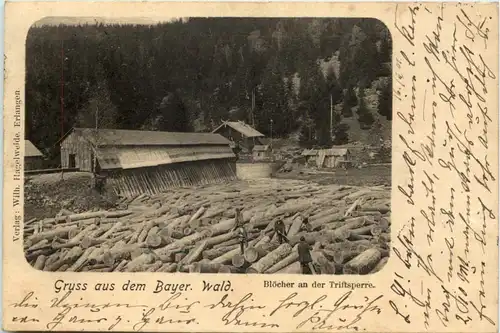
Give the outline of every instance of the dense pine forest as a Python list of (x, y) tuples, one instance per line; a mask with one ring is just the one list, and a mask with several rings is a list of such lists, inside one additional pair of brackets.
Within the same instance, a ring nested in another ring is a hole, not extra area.
[[(391, 58), (391, 40), (387, 29), (380, 21), (369, 19), (290, 19), (195, 18), (153, 25), (48, 25), (31, 27), (27, 38), (26, 71), (26, 137), (49, 154), (57, 154), (56, 143), (61, 136), (61, 127), (66, 131), (74, 126), (112, 128), (176, 131), (210, 131), (224, 119), (243, 120), (270, 136), (272, 119), (272, 136), (286, 138), (295, 135), (303, 146), (341, 144), (349, 141), (350, 123), (357, 122), (362, 130), (371, 133), (380, 127), (380, 119), (390, 122), (392, 113)], [(332, 104), (335, 108), (332, 121), (330, 116)], [(374, 91), (375, 95), (368, 98), (367, 94)]]

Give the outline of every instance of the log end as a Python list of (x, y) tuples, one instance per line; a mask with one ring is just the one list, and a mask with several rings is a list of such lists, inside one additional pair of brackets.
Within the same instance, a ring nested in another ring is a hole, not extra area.
[(81, 241), (81, 246), (83, 249), (87, 249), (91, 247), (93, 243), (93, 240), (89, 237), (85, 236)]
[(160, 236), (156, 234), (151, 234), (147, 236), (146, 241), (146, 242), (149, 247), (156, 248), (160, 246), (161, 246), (162, 240)]
[(251, 267), (250, 267), (246, 269), (246, 273), (249, 274), (259, 274), (259, 273), (255, 268)]
[(253, 263), (258, 260), (259, 256), (259, 254), (257, 250), (253, 247), (250, 247), (246, 249), (244, 255), (244, 260), (246, 260), (248, 262)]
[(223, 265), (219, 268), (218, 273), (224, 274), (228, 274), (232, 273), (232, 271), (230, 267), (231, 266)]
[(243, 267), (245, 264), (245, 260), (244, 256), (240, 254), (237, 254), (233, 256), (231, 261), (232, 261), (233, 266), (238, 267)]

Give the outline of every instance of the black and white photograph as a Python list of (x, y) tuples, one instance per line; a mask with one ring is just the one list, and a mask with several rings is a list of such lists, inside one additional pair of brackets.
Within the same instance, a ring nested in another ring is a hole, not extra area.
[(383, 22), (369, 18), (330, 18), (180, 17), (162, 20), (94, 17), (45, 17), (31, 26), (26, 41), (24, 144), (24, 258), (37, 270), (57, 272), (137, 272), (251, 274), (362, 275), (382, 271), (389, 258), (391, 242), (392, 38)]

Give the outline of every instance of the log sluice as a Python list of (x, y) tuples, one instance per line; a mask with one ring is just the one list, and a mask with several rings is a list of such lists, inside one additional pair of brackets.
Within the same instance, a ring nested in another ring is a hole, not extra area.
[(205, 161), (186, 162), (150, 167), (130, 169), (122, 169), (114, 171), (109, 175), (108, 181), (117, 193), (128, 198), (135, 197), (141, 194), (145, 193), (149, 195), (153, 195), (172, 188), (195, 186), (215, 184), (231, 181), (236, 179), (236, 168), (234, 162), (227, 160), (203, 160)]

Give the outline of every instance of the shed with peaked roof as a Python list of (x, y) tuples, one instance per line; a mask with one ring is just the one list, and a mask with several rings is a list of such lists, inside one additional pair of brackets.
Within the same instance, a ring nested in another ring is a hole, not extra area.
[(271, 145), (256, 145), (253, 147), (252, 154), (253, 160), (257, 161), (258, 160), (264, 160), (271, 159), (272, 157), (272, 150), (270, 146)]
[(235, 156), (229, 146), (229, 141), (220, 135), (209, 133), (187, 133), (106, 129), (74, 128), (60, 140), (61, 149), (61, 163), (63, 168), (77, 168), (81, 171), (91, 172), (108, 176), (108, 180), (119, 193), (125, 196), (132, 196), (144, 193), (157, 193), (172, 187), (204, 184), (230, 180), (236, 178), (235, 167)]
[(39, 169), (43, 168), (44, 155), (41, 152), (31, 141), (27, 140), (25, 140), (24, 161), (24, 169), (27, 170), (32, 170)]
[(318, 151), (317, 162), (317, 166), (321, 168), (334, 168), (346, 166), (351, 160), (351, 155), (349, 149), (345, 148), (332, 148), (328, 149), (322, 149)]
[(265, 137), (265, 135), (261, 133), (254, 128), (244, 122), (240, 121), (225, 121), (211, 132), (220, 134), (229, 140), (234, 142), (238, 142), (241, 147), (251, 152), (255, 145), (263, 145), (260, 139)]
[(305, 159), (305, 163), (309, 165), (316, 165), (316, 162), (318, 154), (318, 150), (314, 149), (305, 149), (302, 153), (302, 155)]

